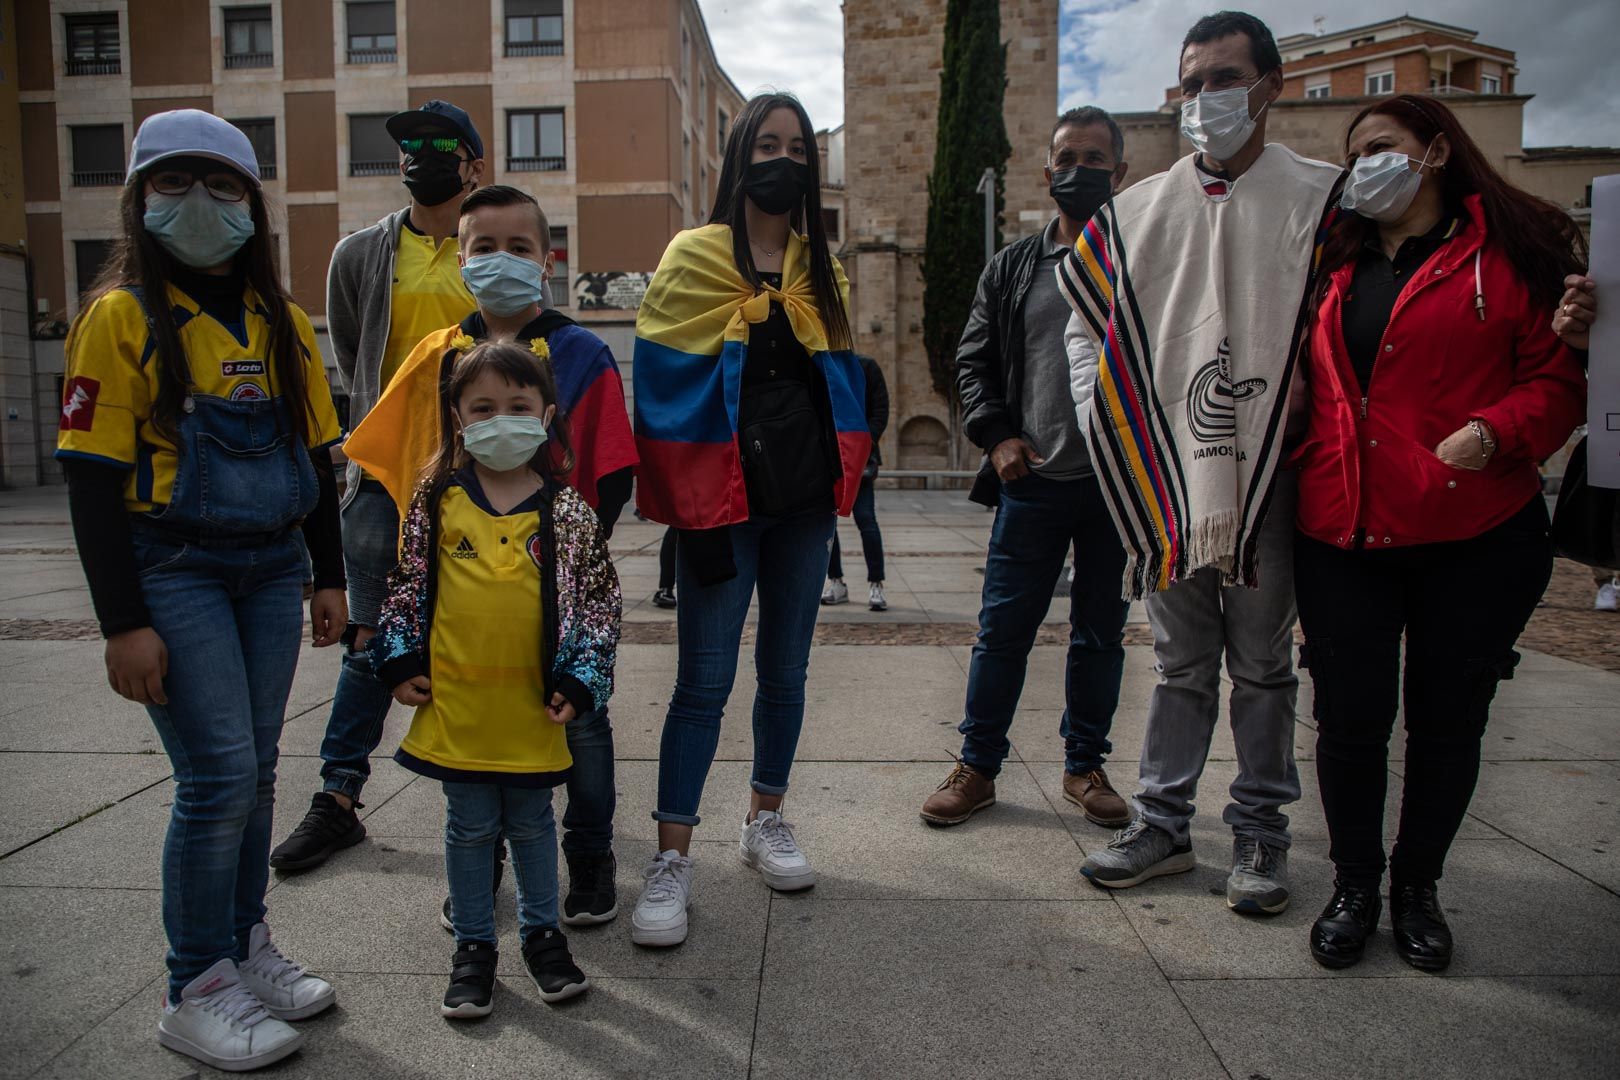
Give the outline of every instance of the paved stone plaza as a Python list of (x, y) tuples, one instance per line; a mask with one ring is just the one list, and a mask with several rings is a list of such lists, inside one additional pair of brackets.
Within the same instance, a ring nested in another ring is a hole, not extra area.
[[(996, 807), (949, 831), (924, 827), (915, 810), (946, 773), (957, 735), (990, 516), (953, 493), (880, 492), (892, 610), (876, 616), (855, 604), (826, 612), (811, 666), (808, 713), (788, 813), (821, 878), (810, 894), (775, 897), (735, 856), (748, 779), (750, 676), (739, 677), (698, 830), (692, 938), (677, 950), (643, 951), (629, 944), (627, 914), (655, 840), (652, 809), (660, 723), (676, 669), (671, 614), (651, 608), (660, 528), (627, 518), (613, 540), (626, 595), (626, 632), (612, 712), (617, 732), (621, 919), (569, 937), (595, 988), (577, 1004), (548, 1008), (521, 969), (510, 883), (499, 893), (503, 977), (489, 1021), (455, 1026), (437, 1015), (452, 946), (436, 915), (445, 890), (439, 788), (389, 761), (408, 717), (395, 709), (365, 799), (369, 840), (311, 874), (273, 879), (269, 915), (285, 950), (337, 985), (338, 1007), (306, 1025), (308, 1046), (266, 1075), (353, 1078), (530, 1077), (1124, 1077), (1228, 1078), (1612, 1076), (1620, 1049), (1620, 674), (1532, 650), (1498, 696), (1480, 788), (1441, 887), (1460, 949), (1448, 974), (1426, 977), (1397, 960), (1386, 927), (1359, 968), (1331, 975), (1309, 958), (1305, 930), (1330, 890), (1326, 835), (1314, 778), (1308, 687), (1302, 688), (1297, 741), (1305, 796), (1293, 811), (1295, 906), (1276, 919), (1242, 919), (1226, 910), (1222, 887), (1231, 845), (1219, 813), (1235, 769), (1230, 737), (1218, 734), (1194, 831), (1197, 871), (1115, 895), (1088, 886), (1076, 872), (1085, 854), (1109, 838), (1061, 798), (1062, 646), (1037, 646)], [(155, 1044), (164, 945), (157, 892), (170, 769), (143, 710), (108, 690), (62, 490), (0, 491), (0, 1010), (0, 1077), (175, 1078), (213, 1073)], [(308, 651), (288, 705), (275, 835), (282, 838), (308, 804), (339, 657)], [(1111, 774), (1123, 789), (1133, 783), (1153, 665), (1140, 613), (1134, 615)], [(1579, 612), (1541, 615), (1586, 627), (1583, 658), (1620, 653), (1620, 618)], [(844, 522), (845, 565), (860, 579), (859, 542)]]

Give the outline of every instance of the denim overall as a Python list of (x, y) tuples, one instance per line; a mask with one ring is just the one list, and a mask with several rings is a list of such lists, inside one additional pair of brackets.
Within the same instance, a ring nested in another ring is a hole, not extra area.
[(264, 919), (277, 749), (303, 632), (303, 551), (294, 530), (319, 500), (317, 475), (282, 398), (234, 401), (194, 393), (185, 400), (178, 426), (176, 475), (169, 505), (133, 519), (137, 567), (153, 628), (167, 647), (166, 705), (147, 707), (172, 762), (175, 789), (163, 860), (163, 918), (168, 939), (169, 1000), (177, 1002), (185, 985), (222, 958), (245, 960), (251, 929)]

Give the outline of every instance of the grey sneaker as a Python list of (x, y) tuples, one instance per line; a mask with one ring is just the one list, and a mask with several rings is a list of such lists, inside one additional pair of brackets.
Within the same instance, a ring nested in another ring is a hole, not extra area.
[(1287, 870), (1287, 852), (1257, 837), (1241, 834), (1234, 837), (1232, 870), (1227, 883), (1227, 900), (1229, 908), (1242, 914), (1279, 914), (1287, 909), (1290, 897)]
[(1168, 832), (1141, 819), (1137, 819), (1114, 836), (1105, 848), (1089, 856), (1080, 872), (1095, 885), (1111, 888), (1128, 888), (1155, 877), (1190, 871), (1197, 865), (1189, 842), (1177, 844)]

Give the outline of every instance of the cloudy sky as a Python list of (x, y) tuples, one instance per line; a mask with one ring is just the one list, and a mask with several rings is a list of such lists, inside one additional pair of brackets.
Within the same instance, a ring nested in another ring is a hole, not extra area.
[[(1532, 145), (1620, 145), (1620, 64), (1613, 59), (1620, 40), (1620, 5), (1611, 0), (1359, 0), (1354, 4), (1301, 4), (1296, 0), (1246, 0), (1246, 8), (1267, 21), (1278, 35), (1310, 31), (1314, 14), (1323, 14), (1330, 32), (1412, 11), (1423, 17), (1479, 30), (1481, 42), (1517, 51), (1521, 89), (1536, 96), (1526, 109), (1526, 142)], [(1175, 83), (1177, 46), (1187, 26), (1217, 5), (1213, 0), (1060, 0), (1062, 45), (1059, 99), (1064, 106), (1089, 102), (1120, 111), (1152, 108), (1162, 101), (1164, 88)], [(797, 91), (818, 127), (835, 127), (842, 119), (842, 18), (838, 0), (699, 0), (722, 64), (745, 95), (768, 85)]]

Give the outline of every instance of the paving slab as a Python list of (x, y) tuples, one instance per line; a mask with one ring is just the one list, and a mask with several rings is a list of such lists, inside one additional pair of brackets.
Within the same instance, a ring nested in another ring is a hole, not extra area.
[(1620, 979), (1564, 977), (1506, 978), (1243, 980), (1176, 982), (1175, 989), (1233, 1077), (1337, 1080), (1342, 1077), (1399, 1080), (1420, 1076), (1434, 1080), (1477, 1080), (1481, 1077), (1611, 1077), (1620, 1042)]
[[(308, 1041), (302, 1050), (262, 1074), (288, 1080), (327, 1080), (337, 1077), (443, 1080), (447, 1077), (553, 1077), (584, 1080), (655, 1076), (672, 1080), (723, 1080), (746, 1077), (758, 986), (756, 980), (677, 980), (593, 979), (593, 989), (581, 998), (555, 1007), (543, 1004), (529, 978), (503, 975), (497, 984), (494, 1014), (481, 1021), (453, 1023), (437, 1015), (449, 969), (440, 975), (334, 974), (339, 1003), (325, 1014), (299, 1024)], [(40, 1077), (69, 1080), (92, 1076), (109, 1080), (184, 1080), (224, 1075), (158, 1046), (154, 1034), (156, 982), (50, 1064)]]
[(13, 851), (95, 813), (158, 782), (170, 773), (168, 759), (160, 754), (0, 753), (0, 791), (5, 791), (5, 812), (0, 817), (0, 854)]
[(1616, 722), (1617, 698), (1597, 706), (1535, 706), (1494, 704), (1485, 740), (1490, 741), (1498, 726), (1509, 725), (1515, 729), (1524, 728), (1553, 743), (1571, 759), (1596, 759), (1620, 761), (1620, 723)]
[[(0, 888), (0, 925), (9, 928), (0, 941), (0, 1006), (7, 1019), (0, 1045), (0, 1077), (26, 1077), (110, 1014), (163, 970), (165, 946), (157, 894), (117, 889)], [(142, 1001), (153, 1019), (160, 987)]]
[(945, 1076), (1091, 1077), (1226, 1077), (1225, 1072), (1124, 918), (1112, 905), (1063, 902), (935, 902), (821, 899), (774, 903), (752, 1068), (753, 1078), (798, 1078), (812, 1073), (819, 1077), (935, 1078)]

